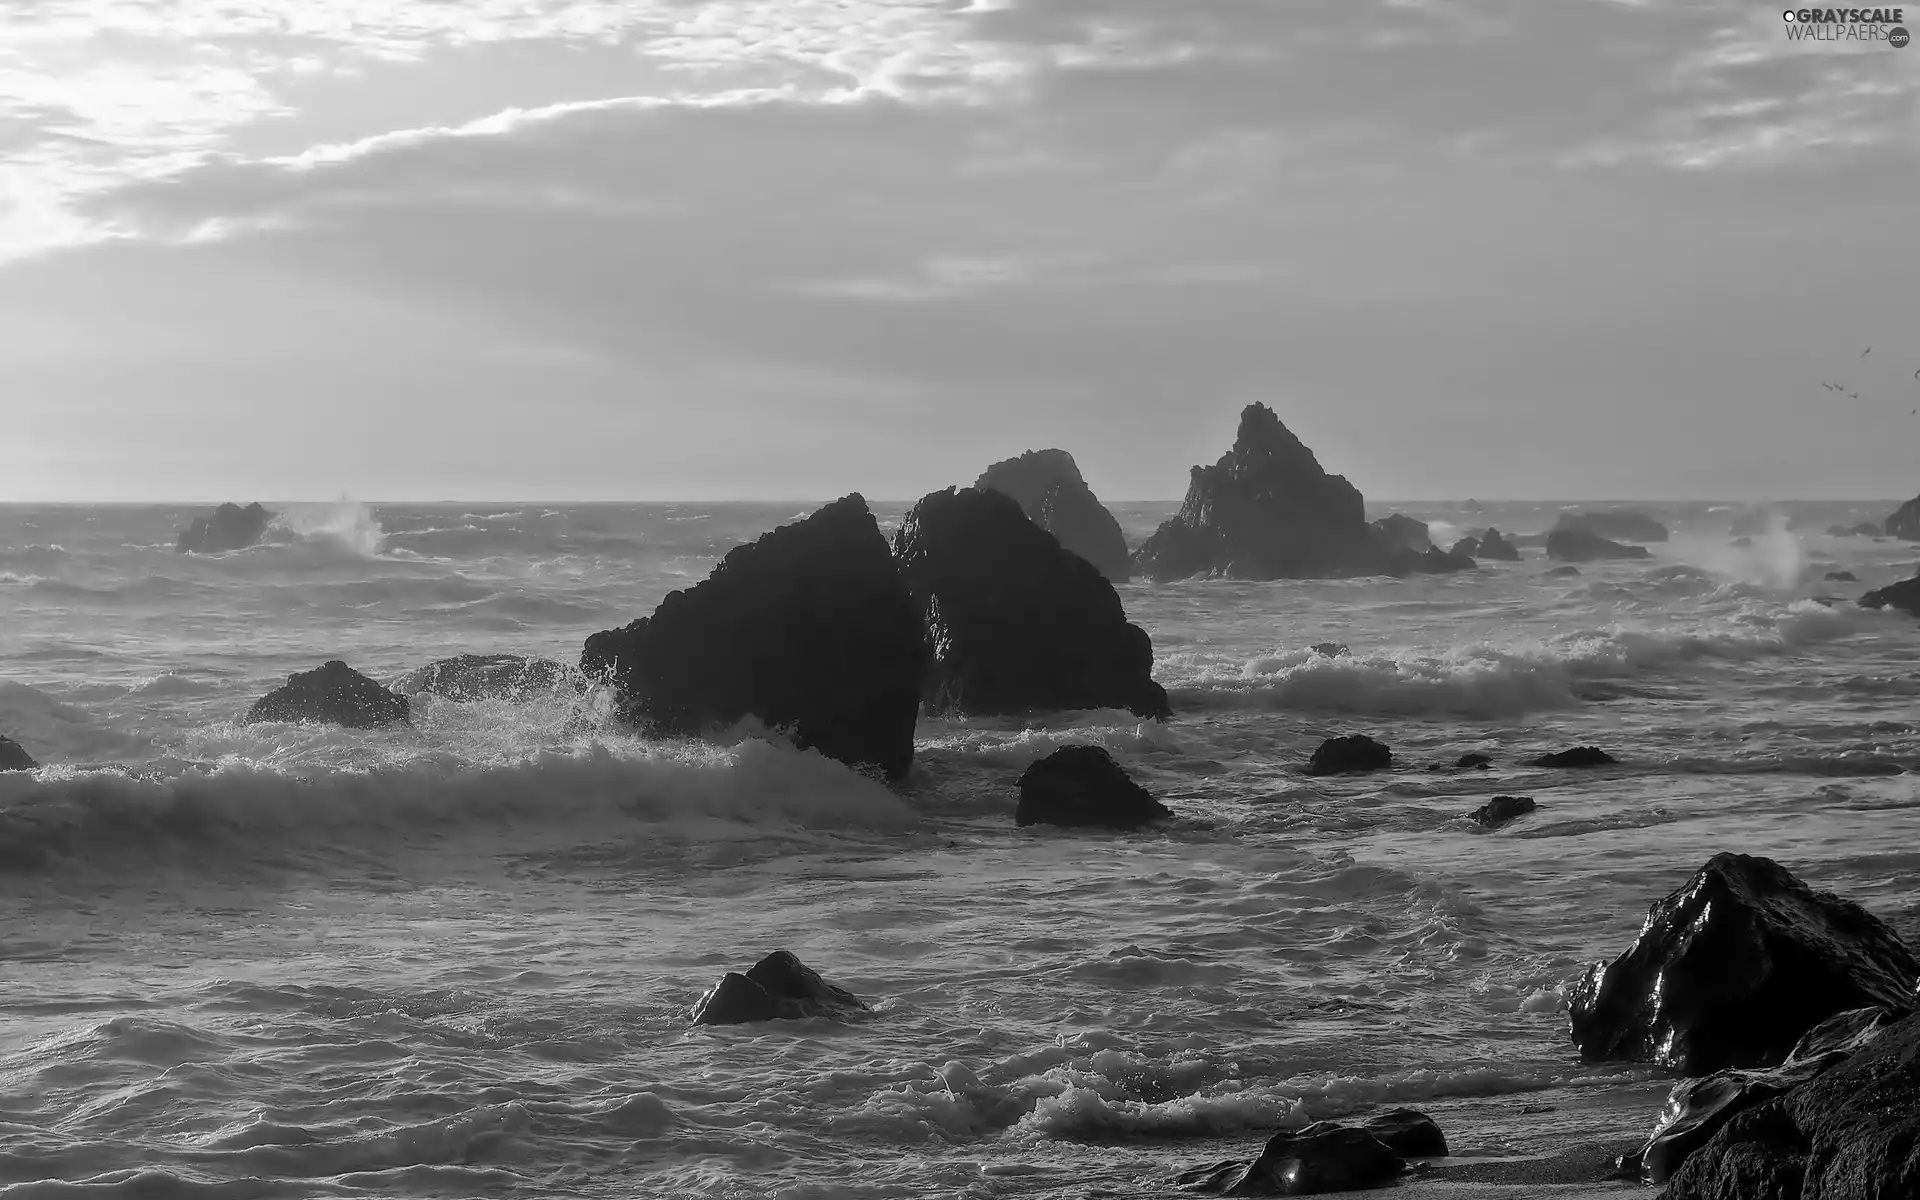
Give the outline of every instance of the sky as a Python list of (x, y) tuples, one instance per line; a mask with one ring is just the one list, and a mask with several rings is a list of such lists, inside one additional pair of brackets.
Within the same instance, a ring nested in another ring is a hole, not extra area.
[(0, 501), (358, 499), (909, 499), (1032, 447), (1067, 448), (1103, 499), (1171, 499), (1230, 443), (1240, 407), (1259, 399), (1370, 498), (1882, 498), (1920, 488), (1920, 46), (1788, 40), (1778, 7), (1711, 0), (0, 0)]

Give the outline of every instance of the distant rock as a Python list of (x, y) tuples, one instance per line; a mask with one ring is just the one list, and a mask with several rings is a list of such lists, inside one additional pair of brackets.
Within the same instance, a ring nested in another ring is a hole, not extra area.
[(6, 736), (0, 734), (0, 771), (26, 771), (36, 769), (39, 765), (19, 744)]
[(1536, 811), (1538, 806), (1532, 797), (1493, 796), (1490, 801), (1471, 814), (1473, 820), (1487, 828), (1496, 828), (1520, 817)]
[(991, 465), (973, 485), (976, 490), (991, 488), (1013, 497), (1033, 522), (1054, 535), (1065, 548), (1093, 563), (1110, 582), (1121, 585), (1130, 578), (1130, 555), (1119, 522), (1088, 487), (1071, 455), (1062, 449), (1035, 450)]
[(195, 518), (190, 527), (180, 534), (176, 546), (176, 553), (217, 553), (241, 549), (254, 544), (262, 537), (274, 515), (256, 502), (244, 508), (229, 502), (219, 505), (209, 517)]
[(1665, 542), (1669, 540), (1669, 532), (1664, 525), (1647, 514), (1631, 510), (1602, 510), (1583, 512), (1578, 514), (1562, 513), (1554, 527), (1555, 531), (1575, 531), (1588, 533), (1603, 539), (1631, 542)]
[(1633, 945), (1610, 964), (1592, 964), (1570, 994), (1571, 1037), (1586, 1060), (1648, 1062), (1696, 1075), (1732, 1068), (1776, 1067), (1811, 1029), (1839, 1012), (1879, 1005), (1903, 1009), (1912, 1002), (1920, 964), (1892, 930), (1857, 904), (1812, 889), (1770, 859), (1725, 853), (1715, 856), (1683, 886), (1653, 906)]
[(1311, 755), (1307, 774), (1317, 776), (1347, 773), (1360, 773), (1391, 768), (1393, 755), (1387, 746), (1363, 735), (1354, 735), (1325, 740)]
[(458, 703), (489, 699), (525, 700), (528, 696), (549, 694), (565, 688), (577, 689), (582, 681), (565, 665), (551, 660), (510, 655), (483, 655), (463, 654), (452, 658), (439, 660), (406, 674), (393, 687), (402, 694), (429, 694)]
[(1864, 522), (1850, 527), (1843, 526), (1836, 524), (1828, 526), (1827, 536), (1838, 537), (1860, 536), (1865, 537), (1880, 537), (1884, 535), (1881, 527), (1872, 523)]
[(1325, 642), (1315, 644), (1310, 648), (1313, 652), (1325, 657), (1337, 657), (1349, 655), (1347, 644)]
[(1394, 513), (1370, 525), (1379, 544), (1388, 551), (1405, 550), (1418, 554), (1424, 554), (1433, 547), (1428, 524), (1398, 513)]
[(721, 1025), (755, 1023), (781, 1019), (835, 1018), (843, 1020), (872, 1010), (849, 991), (829, 984), (787, 950), (770, 953), (743, 974), (731, 972), (699, 999), (691, 1013), (695, 1025)]
[(1544, 768), (1589, 768), (1617, 764), (1618, 760), (1597, 747), (1583, 746), (1544, 755), (1530, 761), (1526, 765)]
[(1135, 570), (1159, 582), (1208, 573), (1243, 579), (1309, 578), (1386, 572), (1390, 566), (1367, 523), (1362, 495), (1346, 478), (1325, 473), (1315, 457), (1264, 404), (1252, 404), (1242, 412), (1234, 447), (1211, 467), (1194, 466), (1189, 489), (1179, 514), (1162, 525), (1134, 555)]
[(1408, 1170), (1405, 1160), (1372, 1131), (1323, 1121), (1274, 1134), (1257, 1160), (1220, 1162), (1179, 1173), (1176, 1180), (1185, 1190), (1227, 1196), (1286, 1196), (1332, 1193), (1380, 1188), (1399, 1179)]
[[(918, 609), (885, 538), (861, 495), (852, 494), (728, 552), (704, 582), (668, 594), (651, 616), (588, 638), (579, 664), (584, 675), (616, 688), (618, 716), (630, 724), (661, 734), (689, 736), (755, 717), (767, 726), (788, 728), (796, 744), (857, 768), (878, 770), (891, 780), (903, 778), (912, 763), (914, 732), (930, 653)], [(1021, 525), (1052, 540), (1021, 517)]]
[(1920, 541), (1920, 497), (1916, 497), (1900, 506), (1884, 523), (1884, 531), (1887, 536), (1910, 541)]
[(338, 660), (332, 660), (313, 670), (291, 675), (286, 684), (256, 701), (244, 719), (245, 724), (272, 722), (332, 724), (354, 729), (370, 729), (409, 721), (410, 702)]
[(1914, 578), (1902, 581), (1866, 593), (1858, 600), (1859, 606), (1876, 609), (1891, 607), (1920, 617), (1920, 575)]
[(1849, 582), (1857, 582), (1857, 577), (1849, 571), (1840, 570), (1827, 572), (1824, 577), (1824, 581)]
[(1153, 660), (1150, 638), (1128, 620), (1114, 588), (1089, 561), (1064, 549), (1053, 536), (1030, 522), (1012, 498), (996, 490), (949, 489), (922, 497), (895, 534), (895, 553), (935, 654), (924, 682), (928, 711), (983, 715), (1119, 707), (1146, 718), (1166, 718), (1172, 713), (1165, 689), (1151, 679)]
[(1019, 799), (1014, 819), (1019, 827), (1042, 824), (1064, 827), (1094, 827), (1132, 829), (1173, 815), (1172, 811), (1130, 777), (1103, 747), (1084, 745), (1063, 747), (1030, 765), (1019, 778)]
[(1477, 564), (1472, 556), (1454, 551), (1444, 551), (1436, 547), (1432, 547), (1419, 555), (1405, 550), (1396, 552), (1397, 562), (1394, 573), (1446, 574), (1477, 569)]
[(1618, 543), (1588, 531), (1577, 529), (1554, 529), (1547, 536), (1547, 553), (1550, 558), (1570, 562), (1584, 562), (1615, 559), (1647, 559), (1652, 553), (1643, 546)]
[(1479, 540), (1470, 536), (1459, 539), (1454, 543), (1449, 552), (1454, 555), (1463, 555), (1467, 557), (1477, 557), (1480, 546)]
[(1481, 752), (1469, 752), (1461, 756), (1455, 763), (1455, 769), (1488, 769), (1492, 762), (1491, 756)]
[(1543, 578), (1566, 578), (1577, 577), (1583, 574), (1574, 566), (1563, 566), (1551, 569), (1543, 573)]
[(1444, 1134), (1429, 1115), (1410, 1108), (1398, 1108), (1370, 1118), (1363, 1127), (1392, 1150), (1407, 1158), (1435, 1158), (1449, 1156), (1449, 1149)]
[(1732, 539), (1731, 544), (1738, 548), (1750, 548), (1754, 545), (1752, 537), (1748, 536), (1743, 536)]

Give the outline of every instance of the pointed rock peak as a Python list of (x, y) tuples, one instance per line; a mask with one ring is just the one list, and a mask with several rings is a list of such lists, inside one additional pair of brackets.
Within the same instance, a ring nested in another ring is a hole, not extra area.
[(1301, 468), (1309, 468), (1316, 473), (1324, 473), (1312, 451), (1288, 429), (1273, 410), (1262, 403), (1255, 402), (1242, 411), (1232, 455), (1243, 461), (1277, 460)]

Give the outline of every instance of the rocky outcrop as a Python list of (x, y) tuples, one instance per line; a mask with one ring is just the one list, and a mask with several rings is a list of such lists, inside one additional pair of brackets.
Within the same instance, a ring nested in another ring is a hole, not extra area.
[(1661, 523), (1645, 513), (1629, 510), (1600, 510), (1575, 514), (1563, 513), (1556, 522), (1555, 530), (1585, 532), (1604, 539), (1629, 542), (1665, 542), (1669, 540), (1669, 532)]
[(975, 489), (991, 488), (1013, 497), (1032, 522), (1054, 535), (1063, 547), (1089, 561), (1112, 583), (1121, 584), (1130, 579), (1130, 555), (1118, 521), (1088, 487), (1071, 455), (1062, 449), (1032, 451), (991, 465), (973, 485)]
[(229, 502), (219, 505), (211, 515), (194, 519), (190, 527), (180, 534), (176, 546), (176, 553), (215, 553), (241, 549), (254, 544), (262, 537), (274, 515), (256, 502), (244, 508)]
[(1322, 1122), (1274, 1134), (1259, 1157), (1252, 1161), (1226, 1161), (1188, 1170), (1175, 1177), (1182, 1187), (1193, 1192), (1230, 1196), (1284, 1196), (1332, 1193), (1380, 1188), (1397, 1180), (1408, 1170), (1406, 1160), (1370, 1129)]
[(1014, 499), (996, 490), (950, 489), (921, 498), (895, 535), (895, 554), (934, 653), (924, 681), (928, 711), (983, 715), (1078, 709), (1119, 708), (1150, 719), (1172, 714), (1165, 690), (1151, 679), (1153, 657), (1149, 635), (1128, 621), (1116, 591), (1093, 565), (1028, 520)]
[(1866, 593), (1858, 600), (1859, 606), (1876, 609), (1891, 607), (1920, 617), (1920, 575), (1912, 579), (1901, 581)]
[(20, 744), (5, 736), (0, 734), (0, 771), (24, 771), (36, 769), (39, 765)]
[(1521, 557), (1519, 550), (1495, 528), (1490, 528), (1479, 540), (1478, 548), (1474, 555), (1480, 560), (1519, 561)]
[(1093, 827), (1132, 829), (1174, 815), (1167, 807), (1128, 775), (1103, 747), (1078, 745), (1063, 747), (1030, 765), (1018, 780), (1019, 798), (1015, 814), (1016, 824), (1023, 827), (1038, 824), (1066, 827)]
[(1583, 562), (1618, 559), (1643, 559), (1651, 557), (1651, 552), (1643, 546), (1622, 544), (1585, 530), (1575, 529), (1555, 529), (1548, 534), (1546, 547), (1549, 558), (1567, 562)]
[(1856, 904), (1810, 888), (1779, 864), (1757, 856), (1717, 854), (1682, 887), (1655, 904), (1633, 945), (1611, 963), (1591, 965), (1570, 994), (1571, 1037), (1587, 1061), (1646, 1061), (1695, 1075), (1728, 1069), (1778, 1066), (1807, 1032), (1837, 1013), (1867, 1006), (1905, 1007), (1912, 999), (1920, 964), (1892, 930)]
[(1489, 769), (1493, 760), (1491, 756), (1483, 752), (1469, 752), (1462, 755), (1454, 765), (1455, 769), (1465, 770), (1470, 769), (1482, 770)]
[(1308, 578), (1383, 572), (1391, 568), (1367, 524), (1361, 493), (1343, 477), (1327, 474), (1313, 455), (1264, 404), (1253, 404), (1242, 412), (1234, 447), (1211, 467), (1194, 466), (1188, 491), (1179, 513), (1161, 527), (1134, 555), (1135, 571), (1159, 582), (1209, 573), (1244, 579)]
[(1354, 735), (1325, 740), (1314, 752), (1310, 760), (1307, 773), (1314, 776), (1375, 771), (1391, 768), (1393, 755), (1387, 746), (1363, 735)]
[[(660, 734), (690, 736), (752, 716), (769, 726), (786, 728), (797, 745), (898, 781), (912, 764), (914, 730), (930, 655), (919, 609), (875, 520), (861, 495), (852, 494), (729, 552), (704, 582), (669, 593), (651, 616), (588, 638), (579, 664), (583, 673), (616, 689), (616, 713), (629, 724)], [(1021, 517), (1020, 522), (1038, 536), (1051, 538)]]
[(1910, 541), (1920, 541), (1920, 497), (1916, 497), (1900, 506), (1884, 523), (1884, 531), (1887, 536)]
[(780, 1019), (834, 1018), (844, 1020), (870, 1011), (869, 1007), (848, 991), (829, 984), (789, 952), (783, 950), (770, 953), (745, 973), (729, 972), (695, 1004), (690, 1017), (695, 1025), (720, 1025), (754, 1023)]
[(244, 719), (245, 724), (269, 722), (333, 724), (349, 728), (370, 729), (409, 721), (410, 701), (348, 666), (344, 661), (332, 660), (313, 670), (291, 675), (286, 683), (255, 702)]
[(1473, 537), (1464, 537), (1454, 543), (1449, 552), (1454, 555), (1463, 555), (1467, 557), (1477, 557), (1480, 546), (1479, 540)]
[(1543, 768), (1570, 769), (1590, 768), (1617, 764), (1617, 759), (1598, 747), (1584, 746), (1543, 755), (1528, 761), (1526, 765)]
[(1349, 650), (1346, 644), (1326, 642), (1324, 643), (1317, 643), (1310, 647), (1314, 653), (1324, 657), (1340, 657), (1349, 655)]
[(1433, 547), (1429, 528), (1427, 524), (1399, 513), (1395, 513), (1370, 525), (1379, 544), (1388, 551), (1404, 550), (1423, 555)]
[(430, 694), (456, 703), (492, 699), (519, 700), (579, 687), (579, 676), (562, 664), (551, 660), (510, 655), (483, 655), (463, 654), (452, 658), (439, 660), (406, 674), (393, 687), (403, 695)]
[(1839, 537), (1859, 536), (1864, 537), (1879, 537), (1884, 535), (1881, 527), (1869, 522), (1862, 522), (1850, 527), (1842, 526), (1837, 524), (1829, 526), (1826, 532), (1828, 536)]
[(1418, 555), (1404, 550), (1395, 552), (1394, 564), (1391, 569), (1394, 574), (1416, 573), (1423, 574), (1443, 574), (1477, 569), (1477, 564), (1472, 556), (1458, 551), (1444, 551), (1435, 546)]
[(1857, 582), (1857, 577), (1852, 572), (1844, 570), (1826, 572), (1824, 576), (1824, 581), (1835, 582)]
[(1502, 796), (1493, 796), (1488, 803), (1475, 811), (1471, 818), (1482, 826), (1488, 828), (1496, 828), (1537, 810), (1537, 803), (1530, 797)]

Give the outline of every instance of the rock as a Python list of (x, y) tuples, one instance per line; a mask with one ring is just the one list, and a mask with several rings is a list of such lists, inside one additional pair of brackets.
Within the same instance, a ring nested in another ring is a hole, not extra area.
[(243, 720), (244, 724), (272, 722), (335, 724), (349, 728), (370, 729), (409, 721), (411, 702), (338, 660), (332, 660), (313, 670), (291, 675), (286, 684), (256, 701)]
[(1610, 964), (1592, 964), (1570, 994), (1571, 1035), (1586, 1061), (1646, 1061), (1697, 1076), (1726, 1068), (1776, 1067), (1811, 1029), (1840, 1012), (1870, 1006), (1905, 1007), (1911, 1000), (1920, 965), (1894, 932), (1858, 905), (1810, 888), (1771, 859), (1723, 853), (1715, 856), (1683, 886), (1653, 906), (1633, 945)]
[(1874, 537), (1884, 536), (1881, 527), (1869, 522), (1862, 522), (1850, 527), (1835, 524), (1828, 527), (1826, 532), (1829, 537), (1847, 537), (1851, 536)]
[(1327, 739), (1313, 752), (1307, 774), (1317, 776), (1346, 773), (1359, 773), (1391, 768), (1392, 761), (1391, 750), (1386, 746), (1363, 734)]
[(745, 1024), (780, 1019), (834, 1018), (843, 1020), (872, 1010), (851, 993), (829, 984), (788, 951), (773, 951), (743, 974), (731, 972), (699, 999), (690, 1015), (695, 1025)]
[(1408, 572), (1427, 574), (1451, 573), (1477, 569), (1477, 564), (1472, 556), (1441, 550), (1435, 547), (1418, 556), (1406, 551), (1397, 552), (1394, 570), (1396, 574)]
[(1480, 546), (1479, 540), (1472, 537), (1464, 537), (1455, 542), (1449, 553), (1456, 556), (1477, 557)]
[(1325, 657), (1338, 657), (1348, 655), (1349, 651), (1347, 645), (1337, 643), (1325, 642), (1314, 644), (1310, 649), (1314, 652)]
[(1843, 1061), (1788, 1091), (1740, 1111), (1687, 1158), (1668, 1183), (1667, 1200), (1883, 1200), (1920, 1196), (1920, 1016), (1906, 1016)]
[(1343, 477), (1326, 474), (1315, 457), (1264, 404), (1252, 404), (1242, 411), (1234, 447), (1211, 467), (1195, 466), (1181, 511), (1162, 525), (1134, 555), (1135, 570), (1157, 581), (1178, 580), (1205, 572), (1245, 579), (1308, 578), (1385, 572), (1390, 566), (1366, 521), (1362, 495)]
[(1851, 582), (1857, 581), (1857, 577), (1849, 571), (1841, 570), (1827, 572), (1824, 577), (1824, 581)]
[(1731, 545), (1738, 548), (1751, 548), (1754, 544), (1751, 536), (1742, 536), (1732, 540)]
[(1299, 1129), (1274, 1134), (1257, 1160), (1222, 1162), (1180, 1173), (1177, 1181), (1188, 1190), (1228, 1196), (1291, 1196), (1355, 1191), (1380, 1187), (1398, 1179), (1406, 1172), (1406, 1161), (1371, 1131), (1323, 1121)]
[(1388, 550), (1407, 550), (1417, 554), (1423, 554), (1434, 548), (1427, 523), (1395, 513), (1370, 525), (1380, 546)]
[(1521, 554), (1515, 545), (1503, 537), (1497, 529), (1490, 528), (1478, 539), (1479, 546), (1475, 556), (1482, 560), (1520, 561)]
[(1543, 578), (1567, 578), (1576, 577), (1582, 574), (1576, 567), (1568, 566), (1562, 566), (1543, 573)]
[(176, 553), (215, 553), (241, 549), (256, 543), (264, 533), (274, 515), (256, 502), (244, 508), (229, 502), (219, 505), (210, 517), (195, 518), (190, 527), (180, 534), (176, 546)]
[(522, 700), (530, 696), (558, 692), (564, 687), (578, 689), (580, 680), (567, 666), (551, 660), (510, 655), (462, 655), (437, 661), (408, 673), (393, 688), (403, 694), (430, 694), (459, 703), (485, 699)]
[(1470, 752), (1461, 756), (1454, 765), (1456, 769), (1488, 769), (1493, 761), (1490, 755), (1480, 752)]
[(1920, 496), (1901, 505), (1884, 523), (1884, 535), (1903, 540), (1920, 541)]
[(1643, 559), (1651, 557), (1651, 552), (1643, 546), (1617, 543), (1586, 530), (1576, 529), (1555, 529), (1548, 534), (1546, 550), (1549, 557), (1558, 560), (1572, 562), (1619, 559)]
[(1077, 709), (1121, 708), (1146, 718), (1166, 718), (1172, 713), (1165, 689), (1152, 680), (1153, 655), (1148, 634), (1128, 621), (1116, 591), (1094, 566), (1028, 520), (1015, 500), (996, 490), (950, 489), (924, 496), (905, 519), (895, 537), (895, 553), (935, 654), (924, 687), (929, 711), (984, 715)]
[(1496, 828), (1519, 817), (1536, 811), (1538, 806), (1532, 797), (1496, 796), (1472, 814), (1472, 818), (1481, 825), (1488, 828)]
[(1131, 829), (1174, 815), (1165, 805), (1132, 779), (1103, 747), (1078, 745), (1063, 747), (1030, 765), (1018, 779), (1019, 799), (1015, 814), (1016, 824), (1023, 827), (1038, 824), (1066, 827), (1097, 827)]
[(1861, 607), (1878, 609), (1890, 606), (1920, 617), (1920, 576), (1873, 590), (1863, 595), (1858, 602)]
[[(796, 744), (859, 769), (876, 769), (893, 781), (904, 777), (912, 762), (914, 732), (929, 654), (919, 610), (863, 497), (854, 493), (729, 552), (705, 581), (668, 594), (651, 616), (588, 638), (580, 659), (582, 673), (616, 687), (620, 718), (661, 735), (694, 735), (753, 716), (768, 726), (788, 728)], [(1044, 536), (1020, 515), (1021, 526)]]
[(1015, 498), (1031, 521), (1054, 535), (1064, 548), (1090, 561), (1112, 584), (1126, 583), (1130, 576), (1130, 556), (1120, 524), (1086, 484), (1072, 456), (1062, 449), (1035, 450), (991, 465), (973, 485), (975, 489), (993, 488)]
[(1398, 1108), (1369, 1119), (1363, 1127), (1390, 1149), (1406, 1158), (1434, 1158), (1449, 1156), (1449, 1150), (1443, 1133), (1435, 1122), (1424, 1113), (1408, 1108)]
[(1617, 760), (1599, 748), (1587, 746), (1547, 754), (1530, 761), (1525, 765), (1536, 767), (1570, 769), (1579, 768), (1589, 768), (1617, 764)]
[(1557, 522), (1554, 531), (1577, 531), (1594, 535), (1599, 538), (1631, 542), (1665, 542), (1669, 540), (1669, 531), (1659, 522), (1647, 514), (1630, 510), (1612, 510), (1583, 512), (1578, 514), (1562, 513)]
[(0, 771), (26, 771), (36, 769), (39, 765), (20, 744), (5, 736), (0, 734)]

